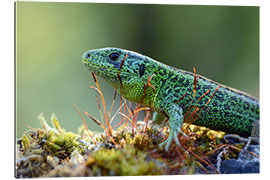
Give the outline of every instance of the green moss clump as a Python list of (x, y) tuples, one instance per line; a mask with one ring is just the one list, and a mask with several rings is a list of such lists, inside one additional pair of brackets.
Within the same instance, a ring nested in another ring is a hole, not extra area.
[(51, 119), (54, 126), (54, 128), (50, 127), (42, 115), (39, 116), (43, 129), (33, 129), (25, 133), (25, 134), (22, 138), (18, 140), (17, 151), (16, 173), (16, 177), (38, 177), (43, 175), (47, 173), (58, 165), (64, 162), (69, 159), (72, 152), (76, 150), (85, 155), (88, 151), (88, 144), (83, 143), (80, 139), (78, 135), (70, 132), (65, 132), (60, 126), (55, 115), (53, 114)]
[(90, 168), (95, 176), (109, 176), (114, 175), (118, 176), (143, 175), (159, 175), (164, 174), (165, 164), (158, 160), (154, 160), (143, 151), (138, 151), (132, 145), (128, 145), (121, 149), (116, 149), (118, 150), (113, 149), (107, 150), (109, 149), (103, 149), (95, 152), (91, 154), (88, 158), (86, 162), (86, 166)]

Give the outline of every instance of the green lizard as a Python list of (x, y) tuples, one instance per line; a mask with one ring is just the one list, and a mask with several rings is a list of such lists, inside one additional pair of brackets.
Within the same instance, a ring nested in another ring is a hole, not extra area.
[[(169, 120), (170, 132), (168, 138), (159, 145), (164, 146), (167, 152), (173, 140), (179, 147), (178, 133), (185, 134), (181, 129), (184, 119), (184, 115), (190, 111), (188, 104), (196, 102), (197, 111), (202, 111), (199, 117), (192, 123), (196, 125), (207, 127), (211, 129), (225, 131), (225, 132), (239, 135), (243, 137), (257, 136), (259, 123), (259, 101), (255, 98), (247, 94), (220, 84), (202, 76), (197, 76), (196, 93), (194, 96), (195, 101), (191, 101), (190, 97), (192, 97), (194, 90), (194, 74), (183, 70), (177, 69), (161, 63), (148, 57), (135, 52), (116, 48), (92, 49), (84, 53), (82, 57), (84, 63), (90, 71), (105, 79), (110, 84), (125, 98), (130, 101), (142, 104), (161, 114), (162, 112)], [(203, 95), (205, 97), (200, 99)], [(209, 90), (209, 93), (205, 93)]]

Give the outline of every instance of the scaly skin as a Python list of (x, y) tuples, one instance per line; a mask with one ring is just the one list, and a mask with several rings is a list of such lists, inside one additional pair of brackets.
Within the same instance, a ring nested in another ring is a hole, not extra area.
[[(259, 102), (256, 98), (239, 91), (225, 86), (199, 75), (197, 78), (196, 92), (195, 97), (192, 102), (193, 91), (194, 75), (195, 74), (168, 66), (143, 55), (131, 51), (115, 48), (104, 48), (102, 49), (96, 49), (85, 52), (82, 57), (84, 63), (90, 71), (105, 79), (110, 84), (125, 98), (130, 101), (142, 104), (151, 108), (155, 111), (163, 114), (169, 118), (170, 133), (169, 136), (160, 146), (166, 145), (165, 148), (168, 151), (173, 139), (179, 147), (180, 145), (177, 135), (179, 132), (185, 135), (181, 130), (181, 126), (184, 121), (184, 116), (187, 112), (189, 113), (195, 110), (190, 110), (189, 105), (196, 102), (196, 111), (201, 112), (200, 116), (191, 123), (196, 125), (203, 126), (213, 129), (235, 134), (245, 137), (249, 137), (259, 123)], [(198, 103), (197, 100), (208, 90), (211, 90)], [(212, 99), (205, 107), (205, 105), (212, 95)], [(186, 117), (185, 121), (189, 121)]]

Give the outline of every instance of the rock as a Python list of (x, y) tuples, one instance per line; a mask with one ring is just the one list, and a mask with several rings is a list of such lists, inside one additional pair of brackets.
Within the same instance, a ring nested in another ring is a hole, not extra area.
[[(233, 174), (252, 173), (258, 173), (260, 172), (259, 163), (260, 165), (259, 160), (257, 157), (250, 153), (246, 151), (242, 150), (239, 154), (238, 158), (236, 159), (224, 160), (221, 165), (220, 172), (223, 174)], [(259, 150), (259, 145), (250, 145), (250, 148), (249, 146), (248, 151), (252, 152), (255, 154), (259, 157), (260, 153)]]

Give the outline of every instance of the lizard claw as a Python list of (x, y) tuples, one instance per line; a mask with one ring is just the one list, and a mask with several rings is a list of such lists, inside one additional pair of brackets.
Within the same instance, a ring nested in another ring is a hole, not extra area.
[(177, 131), (173, 131), (174, 139), (177, 146), (180, 146), (180, 141), (179, 143), (178, 135)]
[(173, 137), (172, 139), (171, 133), (168, 138), (166, 140), (159, 144), (159, 147), (163, 147), (165, 144), (165, 149), (168, 153), (169, 149), (169, 148), (172, 143)]
[[(168, 153), (169, 151), (169, 149), (174, 139), (176, 144), (178, 147), (181, 147), (178, 137), (178, 131), (176, 130), (172, 130), (174, 131), (171, 131), (168, 138), (163, 142), (159, 144), (159, 147), (163, 147), (165, 144), (165, 149)], [(180, 133), (184, 135), (186, 137), (188, 137), (185, 133), (180, 130)]]

